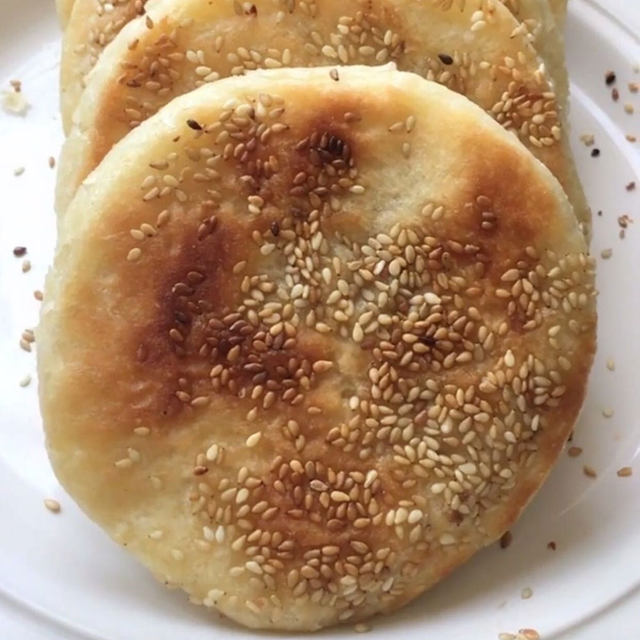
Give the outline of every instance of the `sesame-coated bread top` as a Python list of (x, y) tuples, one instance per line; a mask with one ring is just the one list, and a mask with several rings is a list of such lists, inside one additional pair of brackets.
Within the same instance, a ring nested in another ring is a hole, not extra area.
[(589, 223), (589, 212), (576, 175), (564, 128), (560, 105), (547, 69), (530, 43), (530, 37), (504, 5), (490, 0), (466, 0), (463, 7), (439, 0), (326, 0), (321, 3), (272, 0), (205, 2), (201, 0), (159, 0), (146, 6), (146, 14), (130, 22), (104, 51), (90, 77), (74, 117), (75, 124), (62, 154), (58, 178), (57, 210), (62, 215), (78, 186), (115, 143), (174, 97), (222, 77), (240, 75), (251, 69), (336, 64), (379, 64), (394, 61), (400, 70), (413, 71), (463, 94), (489, 112), (495, 120), (514, 133), (553, 171), (565, 188), (581, 223)]
[(543, 481), (573, 427), (581, 405), (595, 341), (593, 264), (566, 196), (552, 174), (513, 137), (473, 103), (439, 85), (389, 67), (350, 67), (260, 71), (210, 84), (176, 100), (121, 141), (82, 186), (64, 218), (55, 265), (47, 283), (38, 338), (40, 393), (50, 455), (58, 477), (87, 513), (166, 582), (184, 588), (192, 598), (251, 627), (311, 629), (392, 610), (411, 600), (509, 527)]

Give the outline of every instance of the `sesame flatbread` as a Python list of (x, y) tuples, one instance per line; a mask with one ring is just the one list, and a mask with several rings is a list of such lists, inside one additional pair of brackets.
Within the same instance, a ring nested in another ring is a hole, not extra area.
[(518, 23), (506, 6), (483, 0), (467, 1), (462, 10), (436, 0), (326, 0), (320, 5), (299, 2), (286, 12), (281, 1), (267, 0), (241, 3), (225, 0), (213, 3), (200, 0), (159, 0), (147, 6), (147, 14), (130, 22), (104, 51), (90, 77), (74, 117), (74, 127), (64, 147), (58, 175), (57, 211), (63, 213), (79, 185), (117, 141), (176, 96), (219, 78), (239, 74), (258, 67), (307, 66), (347, 63), (380, 64), (394, 61), (401, 70), (410, 70), (466, 95), (512, 132), (559, 178), (570, 198), (579, 221), (587, 228), (591, 217), (575, 170), (553, 84), (526, 33), (518, 29)]
[(95, 521), (166, 583), (249, 627), (306, 631), (393, 610), (411, 600), (509, 528), (545, 478), (575, 425), (595, 347), (593, 262), (563, 189), (549, 171), (513, 136), (470, 101), (436, 83), (386, 67), (349, 66), (258, 71), (212, 83), (175, 100), (117, 144), (79, 190), (65, 217), (54, 266), (48, 278), (37, 340), (41, 406), (51, 461), (61, 483)]

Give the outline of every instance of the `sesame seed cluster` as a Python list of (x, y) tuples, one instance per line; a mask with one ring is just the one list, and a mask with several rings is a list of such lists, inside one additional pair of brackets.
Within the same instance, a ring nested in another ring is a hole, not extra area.
[[(41, 402), (52, 463), (61, 481), (83, 508), (168, 585), (182, 587), (194, 603), (213, 608), (250, 627), (305, 631), (362, 619), (403, 606), (506, 531), (542, 483), (575, 424), (595, 346), (594, 261), (564, 190), (536, 156), (569, 183), (561, 102), (534, 46), (545, 34), (544, 25), (530, 17), (525, 1), (455, 0), (317, 3), (313, 0), (220, 1), (92, 2), (89, 20), (83, 0), (75, 0), (68, 31), (84, 16), (86, 43), (64, 51), (84, 84), (63, 158), (58, 192), (68, 188), (56, 260), (47, 285), (38, 340)], [(419, 32), (417, 17), (429, 21), (430, 36)], [(505, 38), (499, 53), (485, 43)]]

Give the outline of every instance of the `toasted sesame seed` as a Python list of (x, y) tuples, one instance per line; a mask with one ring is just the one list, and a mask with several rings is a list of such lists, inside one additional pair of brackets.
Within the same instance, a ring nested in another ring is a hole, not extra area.
[(628, 466), (620, 468), (617, 472), (618, 477), (628, 477), (632, 475), (632, 468)]
[(50, 512), (58, 514), (61, 510), (61, 506), (59, 502), (57, 500), (48, 498), (44, 500), (44, 505)]
[(583, 467), (583, 471), (585, 475), (592, 478), (596, 478), (597, 474), (593, 467), (589, 465), (584, 465)]
[(127, 256), (127, 260), (130, 262), (134, 262), (138, 261), (141, 257), (142, 255), (142, 251), (141, 249), (136, 247), (130, 250)]
[(354, 626), (354, 631), (357, 633), (365, 633), (370, 631), (371, 627), (368, 625), (364, 623), (359, 623)]
[(256, 446), (259, 442), (261, 440), (262, 434), (261, 432), (255, 432), (247, 438), (246, 442), (246, 446), (251, 448)]
[(508, 548), (511, 544), (513, 539), (513, 535), (510, 531), (506, 531), (501, 537), (499, 542), (500, 548), (504, 549)]

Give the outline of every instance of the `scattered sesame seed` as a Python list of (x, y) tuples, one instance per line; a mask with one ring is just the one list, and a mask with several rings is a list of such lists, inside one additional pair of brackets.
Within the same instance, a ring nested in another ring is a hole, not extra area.
[(600, 149), (596, 148), (594, 148), (591, 152), (591, 157), (593, 157), (595, 158), (600, 156)]
[(501, 537), (499, 541), (500, 549), (504, 549), (508, 548), (511, 544), (513, 539), (513, 535), (510, 531), (506, 531)]
[(48, 164), (49, 168), (54, 168), (56, 163), (55, 158), (52, 156), (51, 155), (48, 159)]
[(27, 259), (24, 259), (21, 266), (22, 273), (26, 273), (30, 271), (32, 267), (31, 261)]
[(579, 447), (575, 446), (570, 446), (567, 452), (569, 456), (573, 458), (581, 455), (583, 451), (583, 449)]
[(606, 408), (602, 410), (602, 413), (603, 417), (608, 418), (609, 418), (613, 417), (614, 413), (614, 410), (611, 408)]
[[(540, 634), (534, 629), (528, 628), (520, 629), (518, 633), (522, 636), (522, 640), (536, 640), (540, 640)], [(518, 640), (521, 640), (519, 637)]]
[(44, 505), (50, 512), (58, 514), (61, 510), (61, 506), (59, 502), (57, 500), (48, 498), (44, 500)]
[(595, 136), (592, 134), (582, 134), (580, 137), (581, 143), (582, 141), (584, 145), (588, 147), (592, 146), (595, 142)]
[(528, 599), (532, 597), (533, 593), (532, 589), (528, 587), (526, 587), (522, 589), (521, 594), (521, 598), (524, 599)]
[(615, 362), (613, 359), (609, 358), (606, 363), (606, 366), (609, 371), (614, 371), (615, 369)]
[(613, 252), (611, 248), (608, 248), (601, 251), (601, 258), (606, 260), (611, 258)]
[(21, 257), (25, 256), (27, 252), (27, 248), (23, 246), (16, 246), (13, 250), (13, 255), (16, 257)]
[(43, 299), (43, 292), (40, 290), (36, 290), (33, 292), (34, 298), (38, 301), (42, 301)]
[(588, 477), (592, 478), (596, 478), (597, 474), (593, 467), (589, 465), (584, 465), (583, 468), (583, 473)]
[(606, 72), (605, 77), (605, 83), (608, 87), (609, 86), (613, 85), (616, 81), (616, 76), (615, 72), (610, 70)]
[(554, 551), (557, 549), (557, 545), (555, 541), (551, 541), (547, 543), (547, 549)]
[(620, 216), (617, 219), (618, 224), (621, 229), (626, 229), (633, 221), (633, 220), (628, 214), (624, 214)]
[(617, 471), (617, 475), (620, 477), (630, 477), (632, 474), (632, 467), (627, 466), (621, 468)]
[(633, 114), (635, 110), (633, 105), (630, 103), (625, 103), (624, 108), (625, 113), (629, 114), (629, 115)]
[(614, 87), (611, 91), (611, 96), (613, 101), (616, 102), (619, 100), (619, 93), (618, 89)]
[(631, 191), (635, 190), (636, 186), (636, 182), (635, 181), (631, 181), (625, 186), (626, 191)]
[(27, 375), (21, 379), (19, 383), (20, 387), (24, 388), (26, 387), (30, 384), (32, 380), (32, 376), (31, 375)]
[(2, 106), (6, 112), (12, 115), (25, 116), (30, 107), (30, 105), (22, 92), (18, 91), (14, 87), (12, 91), (2, 91)]
[(203, 128), (196, 120), (192, 119), (188, 119), (187, 121), (187, 125), (192, 129), (197, 131), (201, 131)]
[(21, 166), (14, 169), (14, 176), (18, 177), (25, 173), (25, 167)]

